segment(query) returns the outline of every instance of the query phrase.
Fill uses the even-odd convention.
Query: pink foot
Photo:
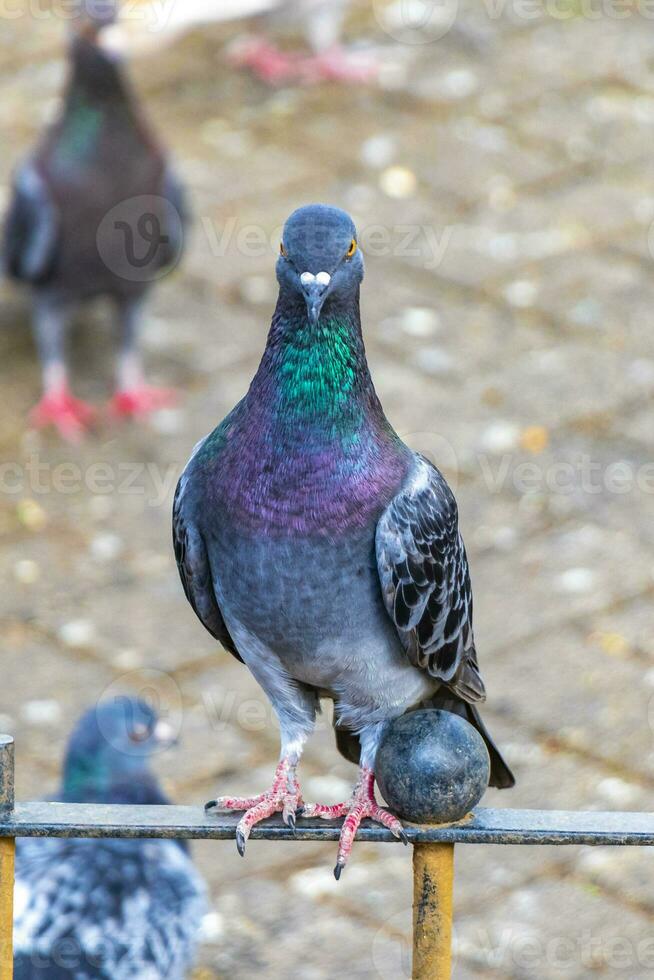
[[[56,390],[46,392],[30,414],[29,418],[32,425],[37,428],[43,428],[52,425],[65,440],[74,443],[78,443],[88,429],[96,414],[93,407],[80,400],[73,397],[66,385]]]
[[[244,856],[246,842],[254,825],[277,812],[281,812],[284,822],[294,830],[295,824],[296,812],[302,808],[303,804],[300,788],[296,775],[296,766],[288,759],[282,759],[276,768],[274,780],[270,791],[251,798],[239,798],[221,797],[206,804],[205,810],[246,810],[237,826],[236,833],[237,850]]]
[[[110,405],[110,413],[115,417],[144,417],[156,410],[174,405],[177,399],[174,389],[158,388],[144,383],[129,389],[116,391]]]
[[[329,820],[345,817],[341,830],[337,861],[334,872],[337,881],[349,859],[357,831],[363,819],[368,818],[386,827],[393,835],[407,845],[408,841],[400,820],[377,804],[374,794],[374,772],[363,766],[360,771],[359,780],[356,786],[351,800],[345,803],[328,806],[317,804],[304,804],[301,814],[304,817],[318,817]]]
[[[270,85],[277,85],[297,77],[299,61],[297,57],[283,52],[279,49],[262,38],[248,38],[236,44],[230,53],[230,61],[237,66],[251,69],[254,74],[261,80]]]
[[[306,83],[317,83],[321,81],[339,81],[351,83],[364,83],[375,81],[378,76],[378,66],[372,56],[361,53],[350,52],[341,47],[337,46],[318,55],[303,59],[299,67],[302,80]]]

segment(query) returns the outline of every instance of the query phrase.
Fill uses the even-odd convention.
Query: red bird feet
[[[358,781],[351,798],[348,802],[331,806],[316,804],[308,804],[303,807],[302,816],[309,817],[318,817],[329,820],[345,817],[341,830],[338,853],[334,874],[338,880],[349,859],[356,834],[363,819],[367,818],[386,827],[392,834],[406,845],[408,840],[400,820],[379,805],[376,801],[374,793],[374,772],[369,768],[361,767]]]
[[[236,833],[237,848],[241,856],[244,856],[246,842],[254,825],[278,812],[282,812],[282,817],[286,825],[294,829],[296,814],[303,806],[299,784],[296,775],[296,766],[288,759],[282,759],[276,768],[274,780],[270,791],[251,798],[236,798],[224,797],[208,802],[205,807],[206,812],[212,809],[246,811],[237,826]]]
[[[65,441],[75,444],[79,443],[87,432],[98,422],[98,412],[94,407],[72,395],[68,386],[64,386],[47,391],[29,415],[29,422],[34,428],[41,429],[52,425]],[[109,415],[113,418],[143,418],[157,410],[175,405],[178,399],[174,389],[158,388],[144,383],[132,388],[117,391],[109,406]]]
[[[238,67],[248,68],[262,81],[272,86],[295,82],[305,85],[318,84],[324,81],[340,81],[350,83],[364,83],[376,80],[378,73],[378,66],[372,57],[363,53],[349,52],[339,45],[312,56],[284,52],[263,38],[251,37],[238,42],[231,48],[230,61]]]
[[[73,397],[68,387],[64,385],[59,388],[46,392],[30,414],[29,419],[32,426],[39,429],[51,426],[55,428],[62,438],[71,443],[79,443],[96,418],[96,412],[94,408],[85,402]]]
[[[144,417],[160,409],[173,406],[178,401],[174,389],[160,388],[143,383],[128,389],[117,390],[110,404],[110,415],[116,418],[123,418]]]
[[[236,840],[239,853],[243,856],[252,826],[280,811],[285,823],[294,830],[296,815],[304,817],[319,817],[326,820],[345,818],[341,830],[338,853],[334,874],[338,880],[349,859],[356,834],[363,819],[368,818],[385,827],[406,845],[408,841],[400,821],[377,803],[374,794],[374,772],[362,766],[353,795],[348,802],[333,805],[307,804],[303,802],[295,767],[288,759],[282,759],[277,767],[271,790],[258,796],[250,798],[237,798],[223,797],[206,804],[205,810],[245,810],[244,814],[237,825]]]

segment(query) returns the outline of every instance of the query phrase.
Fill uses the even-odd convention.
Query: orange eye
[[[280,242],[279,251],[280,249],[280,254],[285,257],[287,256],[287,253],[285,248],[283,242]]]
[[[357,241],[353,238],[350,244],[350,246],[345,256],[349,259],[354,255],[357,250]]]

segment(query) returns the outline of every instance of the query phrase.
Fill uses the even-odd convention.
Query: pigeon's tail
[[[484,740],[489,753],[491,766],[489,785],[501,789],[509,789],[515,785],[515,777],[496,745],[488,731],[475,705],[465,703],[467,719],[479,732]]]
[[[417,707],[431,707],[449,711],[465,719],[480,733],[486,745],[490,759],[490,774],[489,785],[496,788],[504,789],[511,788],[515,783],[515,778],[489,733],[475,705],[462,700],[443,686],[431,699]],[[335,727],[336,744],[339,751],[344,757],[355,764],[359,764],[360,754],[360,742],[357,735],[339,727]]]
[[[500,752],[487,729],[476,706],[459,698],[443,686],[428,702],[430,706],[452,712],[467,720],[481,735],[486,745],[490,759],[490,774],[489,785],[496,788],[507,789],[515,786],[515,777]]]

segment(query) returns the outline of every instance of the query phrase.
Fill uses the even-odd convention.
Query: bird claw
[[[74,443],[80,442],[85,433],[89,428],[96,415],[94,408],[81,400],[74,398],[66,386],[57,391],[46,392],[30,414],[30,424],[37,428],[42,428],[52,425],[65,440]]]
[[[294,833],[296,828],[296,815],[304,806],[298,782],[295,775],[295,765],[288,759],[282,759],[277,767],[271,790],[255,797],[243,798],[220,797],[205,804],[205,811],[214,810],[230,810],[245,811],[236,827],[236,841],[239,854],[243,857],[246,844],[253,826],[275,813],[281,813],[284,822]]]
[[[116,391],[111,401],[109,410],[111,415],[118,418],[144,417],[160,409],[173,406],[177,400],[176,392],[172,389],[155,387],[144,383],[133,388]]]
[[[337,862],[334,871],[335,879],[339,879],[349,859],[356,834],[363,819],[367,818],[386,827],[394,836],[406,845],[410,842],[400,820],[378,804],[374,795],[374,773],[369,769],[361,768],[360,777],[351,799],[345,803],[328,806],[317,804],[305,804],[303,808],[303,816],[330,819],[345,818],[341,830]]]

